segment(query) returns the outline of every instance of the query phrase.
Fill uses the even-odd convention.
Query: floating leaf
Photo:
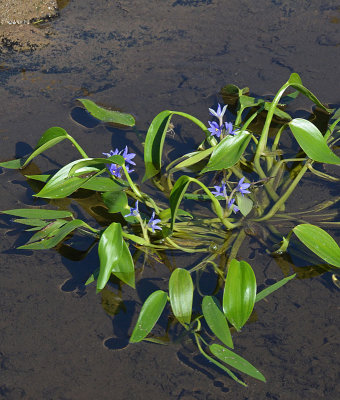
[[[120,259],[123,249],[123,244],[122,229],[120,223],[113,223],[105,229],[101,236],[98,247],[98,252],[100,260],[100,271],[97,282],[97,290],[99,291],[104,288],[110,277],[113,265]]]
[[[250,140],[251,136],[249,132],[245,131],[240,132],[234,136],[230,135],[226,136],[216,147],[215,145],[213,152],[207,165],[201,172],[204,173],[210,171],[218,171],[222,169],[227,169],[235,165],[239,160],[246,148]]]
[[[193,284],[190,273],[186,269],[177,268],[172,272],[169,282],[169,294],[171,307],[174,314],[178,321],[182,324],[190,324],[191,319],[193,296]]]
[[[262,373],[259,371],[251,364],[246,360],[230,350],[218,344],[212,344],[209,348],[212,354],[219,359],[225,363],[250,376],[261,381],[266,382],[266,380]]]
[[[256,294],[256,281],[254,273],[250,265],[246,262],[233,259],[230,264],[227,275],[225,285],[223,299],[223,310],[226,316],[235,328],[239,331],[249,318],[252,312],[254,306]]]
[[[137,322],[133,331],[130,339],[130,343],[136,343],[141,341],[149,334],[161,315],[167,302],[167,293],[161,290],[157,290],[150,295],[147,299],[143,305],[138,318]]]
[[[289,124],[291,130],[300,146],[307,155],[311,159],[319,162],[333,164],[340,164],[340,158],[332,152],[328,146],[326,141],[322,134],[314,124],[307,120],[298,118],[292,120]]]
[[[228,323],[224,314],[219,305],[218,301],[215,297],[209,296],[204,296],[202,303],[202,309],[204,317],[208,325],[211,330],[223,343],[229,347],[234,348],[230,331]]]
[[[104,108],[97,105],[92,101],[88,99],[78,99],[84,106],[89,113],[94,117],[104,122],[109,122],[127,126],[135,126],[135,120],[133,116],[129,114],[123,113],[116,111],[112,111]]]
[[[335,241],[329,234],[319,227],[314,225],[308,224],[301,224],[296,226],[293,230],[296,235],[303,244],[305,245],[313,252],[328,263],[337,267],[340,268],[340,248]]]

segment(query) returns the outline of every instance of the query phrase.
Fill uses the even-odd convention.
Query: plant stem
[[[79,152],[82,156],[82,157],[86,159],[86,158],[90,158],[88,156],[82,148],[73,137],[68,134],[67,133],[67,138],[69,139]]]
[[[273,206],[267,214],[263,217],[253,220],[257,222],[267,220],[277,213],[276,212],[284,205],[284,204],[291,194],[307,170],[310,161],[307,161],[286,191],[280,198]]]

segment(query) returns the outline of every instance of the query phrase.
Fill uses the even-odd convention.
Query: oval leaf
[[[296,235],[303,244],[305,245],[313,252],[328,263],[337,267],[340,268],[340,249],[336,242],[329,234],[319,227],[309,224],[301,224],[296,226],[293,230]]]
[[[111,273],[118,277],[119,279],[131,287],[135,289],[135,276],[134,263],[130,252],[128,246],[124,240],[123,245],[122,251],[120,256],[117,260],[113,262],[112,266]]]
[[[129,114],[123,113],[116,111],[112,111],[104,108],[97,105],[92,101],[88,99],[78,99],[84,106],[89,113],[94,117],[104,122],[109,122],[116,123],[121,125],[130,126],[135,126],[135,120],[133,116]]]
[[[98,247],[98,252],[100,260],[100,270],[97,282],[97,290],[99,291],[103,289],[108,281],[110,277],[113,265],[119,260],[123,250],[123,244],[122,229],[120,223],[113,223],[106,229],[101,236]]]
[[[333,164],[340,164],[340,158],[331,151],[327,144],[325,139],[322,134],[314,124],[307,120],[298,118],[292,120],[289,124],[291,130],[300,146],[307,155],[311,159],[319,162]]]
[[[173,230],[173,227],[175,222],[178,209],[182,199],[187,189],[189,184],[191,181],[189,177],[184,175],[183,174],[176,182],[170,194],[169,202],[170,206],[171,214],[171,230]]]
[[[211,296],[204,296],[202,303],[202,309],[204,317],[208,325],[211,330],[217,337],[220,340],[229,347],[234,348],[230,331],[228,323],[220,307],[216,298]]]
[[[126,211],[128,212],[124,214],[130,213],[129,212],[130,208],[128,205],[128,199],[126,193],[122,191],[115,191],[111,192],[107,192],[102,195],[102,196],[104,203],[108,208],[108,212],[111,213],[116,213],[120,212],[124,213]]]
[[[171,307],[174,314],[178,321],[182,324],[190,324],[191,319],[193,296],[193,284],[190,273],[186,269],[176,268],[171,275],[169,282],[169,294]]]
[[[167,293],[161,290],[157,290],[150,295],[147,299],[143,305],[138,318],[137,322],[133,331],[130,339],[130,343],[134,343],[142,341],[151,331],[154,326],[162,313],[167,302]]]
[[[230,168],[236,164],[239,160],[246,148],[250,140],[251,136],[249,132],[245,131],[240,132],[234,136],[229,135],[222,140],[216,147],[215,145],[213,152],[207,165],[201,172],[204,173],[209,171],[213,171]]]
[[[236,194],[237,200],[237,204],[243,216],[247,216],[249,214],[253,207],[253,201],[249,198],[239,193]]]
[[[230,350],[220,345],[216,344],[212,344],[209,348],[212,354],[220,360],[227,364],[244,373],[252,377],[261,381],[266,382],[266,380],[262,373],[259,371],[251,364],[246,360]]]
[[[223,310],[227,318],[238,331],[239,331],[251,315],[254,306],[256,295],[256,281],[254,273],[250,265],[246,262],[233,259],[230,264],[225,284],[223,299]]]

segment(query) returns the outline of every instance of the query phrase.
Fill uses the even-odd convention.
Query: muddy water
[[[324,101],[334,105],[340,103],[336,84],[339,80],[339,26],[340,12],[337,1],[217,1],[155,0],[125,1],[69,1],[58,19],[52,21],[45,27],[49,32],[49,46],[32,53],[7,52],[0,54],[1,143],[0,160],[26,154],[48,127],[61,126],[71,134],[95,157],[113,147],[122,147],[127,141],[141,161],[141,150],[135,132],[116,130],[84,120],[77,109],[77,98],[87,96],[93,100],[136,115],[138,130],[143,134],[155,114],[167,108],[189,112],[206,122],[209,117],[206,109],[217,102],[219,89],[227,83],[250,87],[251,91],[260,95],[273,94],[294,70],[300,74],[304,83]],[[235,349],[262,371],[268,380],[267,385],[248,378],[249,388],[241,387],[198,357],[191,345],[161,346],[144,343],[117,350],[125,344],[142,301],[156,284],[165,290],[165,282],[151,280],[157,273],[166,278],[170,275],[165,267],[157,264],[145,270],[138,293],[124,287],[125,308],[114,318],[104,311],[101,298],[92,287],[84,288],[83,283],[97,261],[95,248],[86,259],[78,262],[71,261],[55,252],[16,252],[13,248],[23,243],[22,227],[13,233],[13,224],[4,218],[1,223],[0,259],[1,281],[0,399],[142,399],[281,399],[335,399],[340,395],[337,383],[338,362],[339,292],[330,285],[329,276],[295,281],[256,307],[257,322],[247,325],[235,339]],[[19,172],[2,170],[0,174],[1,209],[44,204],[31,198],[33,193]],[[275,260],[270,258],[249,240],[241,249],[242,258],[253,264],[259,283],[282,278],[282,272]],[[76,152],[67,144],[62,143],[38,160],[30,172],[51,170],[74,159]],[[177,135],[170,144],[200,141],[200,132],[178,120]],[[326,197],[335,190],[311,179],[313,192]],[[307,114],[312,108],[308,102],[300,101],[296,105],[298,114]],[[299,206],[305,201],[301,190],[293,198]],[[178,266],[194,261],[190,259],[176,261]]]

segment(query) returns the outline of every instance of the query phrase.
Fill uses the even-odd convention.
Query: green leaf
[[[319,101],[315,95],[302,85],[302,82],[300,76],[296,73],[292,73],[287,83],[294,88],[304,95],[312,101],[318,106],[324,110],[329,113],[332,112],[332,109],[327,108]]]
[[[257,302],[263,299],[272,293],[280,288],[295,277],[297,275],[295,274],[285,278],[266,288],[256,295],[256,299],[255,302]]]
[[[340,249],[336,242],[329,234],[319,227],[309,224],[301,224],[296,226],[293,230],[296,235],[302,243],[306,246],[313,252],[328,263],[337,267],[340,268]]]
[[[184,157],[188,157],[189,158],[179,163],[173,168],[172,167],[171,172],[174,172],[182,169],[187,168],[201,161],[210,155],[214,149],[214,147],[213,147],[208,148],[208,149],[185,155]]]
[[[157,290],[150,295],[147,299],[143,305],[138,318],[137,322],[133,331],[130,339],[130,343],[136,343],[142,341],[151,331],[154,326],[158,320],[164,309],[167,302],[167,293],[161,290]]]
[[[169,282],[169,294],[171,307],[174,314],[178,321],[182,324],[190,324],[191,319],[193,296],[193,284],[190,273],[186,269],[176,268],[172,273]]]
[[[73,164],[69,171],[69,177],[73,175],[79,175],[79,173],[83,173],[85,172],[81,172],[86,168],[93,167],[101,169],[106,165],[109,164],[113,164],[124,165],[125,161],[123,156],[119,155],[114,155],[107,158],[90,158],[78,160]]]
[[[233,259],[230,264],[227,275],[225,285],[223,297],[223,310],[230,323],[239,331],[249,318],[252,312],[254,306],[256,294],[256,279],[253,271],[250,265],[246,262]]]
[[[93,177],[88,180],[83,184],[82,184],[80,188],[99,192],[118,192],[122,191],[128,187],[128,185],[123,181],[117,181],[110,178],[102,177]]]
[[[33,195],[37,197],[48,198],[64,198],[68,196],[74,192],[82,186],[89,179],[88,175],[99,172],[100,170],[96,168],[92,167],[86,167],[82,168],[77,171],[78,175],[83,174],[86,176],[85,178],[73,176],[74,177],[69,178],[69,174],[71,169],[79,162],[79,159],[68,164],[59,170],[46,184],[39,193]]]
[[[123,249],[123,241],[121,223],[113,223],[107,227],[101,236],[98,247],[98,252],[100,260],[100,271],[97,282],[97,290],[99,291],[103,289],[108,281],[110,277],[112,269],[116,262],[120,259]]]
[[[84,285],[86,286],[90,284],[95,281],[98,277],[100,269],[101,268],[97,268],[94,272],[94,273],[90,275],[90,276],[87,280]]]
[[[44,174],[41,174],[37,175],[26,175],[24,176],[28,179],[39,181],[42,182],[46,182],[50,179],[51,175]]]
[[[143,182],[148,179],[158,174],[161,168],[161,164],[163,147],[166,134],[170,121],[172,115],[172,111],[166,110],[158,114],[153,120],[149,127],[146,137],[145,141],[144,150],[145,174],[143,178]]]
[[[0,163],[0,167],[6,168],[9,169],[21,169],[24,165],[28,157],[29,156],[26,156],[21,158],[3,162]]]
[[[60,242],[75,229],[82,226],[87,226],[87,224],[80,220],[76,219],[71,221],[67,222],[61,228],[56,230],[56,234],[53,237],[41,240],[42,241],[32,243],[18,247],[18,249],[25,249],[36,250],[49,249],[54,247]]]
[[[169,207],[168,209],[162,210],[158,215],[162,222],[167,222],[171,217],[171,210]],[[186,211],[181,209],[177,209],[176,216],[180,216],[187,217],[191,219],[193,219],[193,215]]]
[[[67,223],[67,221],[63,220],[57,220],[52,222],[45,225],[42,229],[37,232],[31,237],[27,243],[27,244],[37,242],[50,237],[55,236],[55,235],[59,229]]]
[[[289,124],[291,130],[300,146],[307,155],[311,159],[319,162],[331,164],[340,164],[340,158],[332,152],[328,146],[326,141],[322,134],[314,124],[307,120],[298,118],[292,120]]]
[[[46,150],[52,147],[65,139],[69,138],[69,136],[66,131],[62,128],[58,127],[54,127],[50,128],[46,131],[44,133],[38,142],[37,146],[33,152],[28,158],[23,165],[23,167],[28,164],[31,160]]]
[[[40,219],[36,219],[27,218],[23,219],[14,219],[13,222],[30,226],[35,227],[42,227],[46,226],[49,222]]]
[[[234,136],[230,135],[226,136],[216,147],[215,145],[213,152],[207,165],[201,172],[204,173],[209,171],[213,171],[230,168],[236,164],[239,160],[246,148],[250,140],[251,136],[249,132],[245,131],[242,131]]]
[[[93,101],[86,99],[78,99],[92,116],[104,122],[110,122],[122,125],[129,126],[135,126],[135,120],[132,115],[115,111],[108,110],[95,104]]]
[[[1,211],[1,213],[12,215],[23,218],[42,219],[50,219],[65,218],[72,217],[72,213],[68,211],[51,210],[41,209],[15,209],[11,210]]]
[[[249,198],[245,196],[241,196],[243,195],[239,193],[236,194],[237,200],[237,204],[243,216],[247,216],[249,214],[253,207],[253,201]]]
[[[246,360],[230,350],[218,344],[213,344],[209,346],[209,348],[212,354],[220,360],[227,364],[248,375],[252,377],[261,381],[266,382],[266,380],[262,373],[259,371],[251,364]]]
[[[102,195],[102,196],[104,203],[108,208],[108,212],[111,213],[116,213],[120,212],[124,213],[126,210],[128,215],[130,208],[128,205],[128,199],[126,193],[121,191],[117,192],[118,191],[114,191],[112,192],[107,192]]]
[[[184,175],[183,174],[176,182],[170,194],[169,202],[171,211],[172,218],[171,223],[171,230],[173,230],[173,227],[175,222],[178,209],[183,197],[183,196],[187,189],[191,181],[189,177]]]
[[[217,299],[211,296],[204,296],[202,303],[202,309],[204,317],[208,325],[211,330],[217,337],[220,340],[229,347],[234,348],[230,331],[228,323],[225,316],[222,311]]]
[[[119,258],[113,262],[111,273],[118,277],[122,281],[131,287],[135,289],[135,276],[134,263],[130,252],[128,246],[124,240],[123,242],[123,246],[121,254]]]
[[[178,208],[190,182],[193,182],[199,185],[206,193],[211,201],[212,201],[214,210],[217,216],[223,221],[223,211],[221,206],[219,202],[206,186],[198,180],[194,178],[189,177],[183,174],[176,182],[170,194],[169,200],[172,218],[171,223],[171,231],[173,228],[177,214]]]

